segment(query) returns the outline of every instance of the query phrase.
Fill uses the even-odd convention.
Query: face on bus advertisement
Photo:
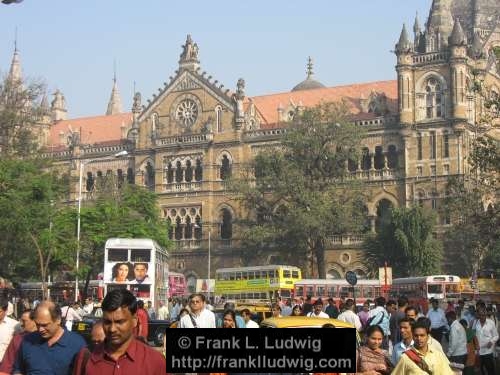
[[[109,263],[105,265],[105,271],[104,280],[119,283],[129,283],[133,278],[133,267],[132,263],[128,262],[117,262],[113,263]]]

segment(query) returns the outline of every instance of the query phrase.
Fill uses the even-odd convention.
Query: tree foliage
[[[362,230],[364,219],[363,197],[359,186],[348,178],[347,163],[349,159],[356,164],[360,156],[360,144],[363,134],[362,129],[349,121],[349,114],[345,103],[323,103],[296,115],[297,119],[287,130],[282,142],[259,153],[242,178],[233,182],[233,186],[249,215],[242,223],[244,228],[242,235],[245,260],[249,262],[256,259],[265,259],[268,254],[278,253],[282,261],[301,266],[309,275],[314,267],[320,278],[325,278],[325,252],[333,235],[355,233]]]
[[[432,237],[436,219],[434,213],[420,206],[408,208],[396,208],[389,211],[387,218],[382,221],[377,234],[367,238],[364,246],[367,252],[367,265],[382,266],[386,261],[392,268],[394,277],[417,276],[439,273],[442,254],[441,242]]]

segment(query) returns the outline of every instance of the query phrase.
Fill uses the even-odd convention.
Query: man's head
[[[392,300],[388,300],[386,304],[386,310],[390,313],[394,313],[392,312],[396,311],[396,301]]]
[[[398,308],[403,309],[407,307],[408,305],[408,298],[405,296],[400,296],[398,299]]]
[[[2,322],[5,318],[7,314],[8,306],[8,301],[6,298],[2,297],[0,297],[0,322]]]
[[[134,268],[134,273],[136,281],[142,281],[146,278],[148,270],[148,264],[146,263],[135,263]]]
[[[418,321],[412,326],[412,331],[414,343],[415,348],[419,350],[425,349],[427,346],[429,333],[429,329],[426,324],[420,321]]]
[[[246,309],[241,310],[241,315],[245,322],[245,323],[251,320],[251,317],[252,315],[249,309],[245,308]]]
[[[412,306],[408,306],[405,310],[405,314],[406,318],[416,321],[418,317],[418,312],[416,307]]]
[[[433,310],[437,310],[439,306],[439,301],[437,299],[433,298],[432,298],[430,302],[431,302],[431,305]]]
[[[314,312],[317,315],[321,312],[323,308],[323,304],[321,300],[318,299],[314,304],[313,306]]]
[[[384,307],[386,303],[386,299],[384,297],[380,296],[375,299],[375,304],[376,306],[380,306]]]
[[[93,326],[91,332],[91,342],[93,346],[97,345],[105,341],[106,336],[104,330],[102,321],[97,321]]]
[[[57,305],[52,302],[47,301],[43,301],[36,306],[34,313],[34,318],[37,329],[39,333],[45,340],[49,340],[57,334],[62,330],[61,323],[61,308]]]
[[[412,323],[411,320],[405,317],[406,318],[402,318],[399,322],[399,328],[401,336],[402,339],[406,341],[411,341],[412,333],[411,327]]]
[[[335,302],[333,298],[328,298],[328,303],[330,306],[334,306],[335,304]]]
[[[367,301],[363,303],[363,311],[368,312],[370,308],[370,303]]]
[[[144,301],[142,300],[138,300],[137,303],[137,308],[142,309],[144,308]]]
[[[23,330],[23,331],[28,332],[34,332],[38,329],[34,320],[34,311],[32,310],[27,310],[22,313],[20,320],[20,323]]]
[[[451,311],[453,310],[449,311],[445,315],[449,325],[450,324],[453,323],[456,319],[457,317],[455,311]]]
[[[108,293],[102,302],[103,318],[102,320],[104,332],[108,343],[111,347],[119,347],[133,339],[133,330],[137,324],[136,314],[137,308],[137,299],[131,292],[125,289],[117,289]]]
[[[202,311],[205,307],[205,303],[206,299],[204,295],[200,293],[195,293],[189,296],[189,304],[191,312],[196,313],[198,313]]]
[[[350,310],[352,311],[354,306],[354,302],[353,299],[347,299],[344,305],[344,307],[346,310]]]
[[[478,320],[479,319],[480,322],[483,323],[486,321],[487,316],[487,312],[485,308],[481,307],[479,307],[476,312],[476,316]]]

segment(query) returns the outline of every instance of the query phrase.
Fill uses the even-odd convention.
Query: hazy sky
[[[14,45],[15,27],[24,75],[44,79],[51,93],[58,87],[65,95],[70,118],[105,114],[112,86],[113,62],[116,59],[118,85],[125,111],[130,111],[134,81],[144,100],[149,99],[177,69],[179,56],[188,33],[198,45],[202,69],[233,91],[240,76],[246,80],[246,95],[253,96],[288,91],[306,77],[307,56],[313,57],[315,78],[327,86],[391,79],[395,78],[395,57],[392,51],[405,21],[410,33],[417,10],[422,27],[428,15],[432,0],[310,0],[306,1],[290,0],[216,1],[198,0],[184,1],[150,0],[25,0],[20,4],[0,5],[0,71],[5,74],[10,66]]]

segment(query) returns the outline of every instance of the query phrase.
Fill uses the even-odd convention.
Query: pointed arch
[[[222,151],[217,158],[219,167],[219,178],[222,180],[226,180],[230,178],[232,174],[233,159],[231,155],[228,151]]]
[[[438,118],[442,118],[446,116],[446,103],[448,90],[448,86],[445,78],[439,73],[435,71],[429,71],[422,76],[416,83],[417,96],[417,120],[430,120]]]

